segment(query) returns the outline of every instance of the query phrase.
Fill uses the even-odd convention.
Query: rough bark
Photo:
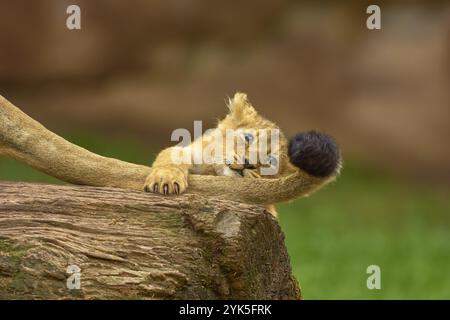
[[[121,189],[17,183],[0,183],[0,298],[73,299],[143,298],[172,299],[300,299],[300,292],[296,280],[292,277],[289,259],[284,243],[284,237],[276,219],[260,206],[244,204],[221,199],[188,194],[174,197],[166,197]],[[66,283],[69,276],[66,272],[69,265],[77,265],[81,270],[81,289],[68,289]]]

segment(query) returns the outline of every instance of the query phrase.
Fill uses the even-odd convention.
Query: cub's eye
[[[254,140],[254,136],[253,135],[249,133],[245,133],[244,136],[244,138],[247,143],[248,144],[252,144]]]
[[[268,165],[272,166],[276,166],[278,165],[278,161],[276,157],[268,155],[267,157],[267,161],[266,159]]]

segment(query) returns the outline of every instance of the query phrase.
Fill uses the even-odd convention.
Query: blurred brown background
[[[170,133],[177,127],[192,129],[193,120],[205,120],[205,127],[213,126],[216,118],[222,117],[226,112],[224,99],[237,91],[245,91],[262,114],[275,121],[290,135],[302,130],[317,129],[332,134],[342,146],[346,161],[363,161],[399,174],[409,179],[445,183],[450,182],[450,151],[448,139],[450,135],[450,2],[439,1],[376,1],[382,11],[382,31],[367,31],[365,9],[369,3],[327,1],[319,5],[316,1],[261,0],[243,1],[161,1],[132,0],[128,1],[69,1],[53,0],[31,1],[0,1],[0,93],[51,129],[61,133],[74,130],[130,137],[149,147],[157,148],[170,144]],[[82,30],[72,32],[66,28],[66,7],[77,3],[82,9]]]

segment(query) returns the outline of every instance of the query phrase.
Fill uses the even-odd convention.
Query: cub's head
[[[227,131],[234,132],[235,142],[233,147],[235,154],[233,161],[228,160],[226,164],[230,169],[243,173],[247,172],[254,176],[263,175],[268,178],[291,173],[297,167],[316,177],[325,177],[335,175],[339,172],[341,164],[341,156],[339,148],[334,139],[327,135],[313,131],[297,134],[289,142],[277,125],[258,114],[247,98],[245,93],[237,93],[228,101],[229,114],[218,124],[218,128],[225,139]]]
[[[227,133],[234,133],[234,139],[233,150],[235,155],[233,159],[228,159],[227,165],[232,169],[244,173],[250,173],[252,177],[260,175],[269,178],[285,173],[289,166],[288,149],[288,142],[284,135],[276,124],[266,119],[260,115],[258,113],[248,100],[246,94],[242,93],[236,93],[233,98],[228,101],[229,114],[224,119],[218,123],[218,128],[226,140]]]

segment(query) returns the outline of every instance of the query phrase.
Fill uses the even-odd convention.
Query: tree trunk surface
[[[300,299],[300,290],[292,274],[283,234],[276,219],[261,206],[251,205],[215,198],[187,194],[179,196],[163,196],[112,188],[21,183],[0,183],[0,299],[115,299]]]

